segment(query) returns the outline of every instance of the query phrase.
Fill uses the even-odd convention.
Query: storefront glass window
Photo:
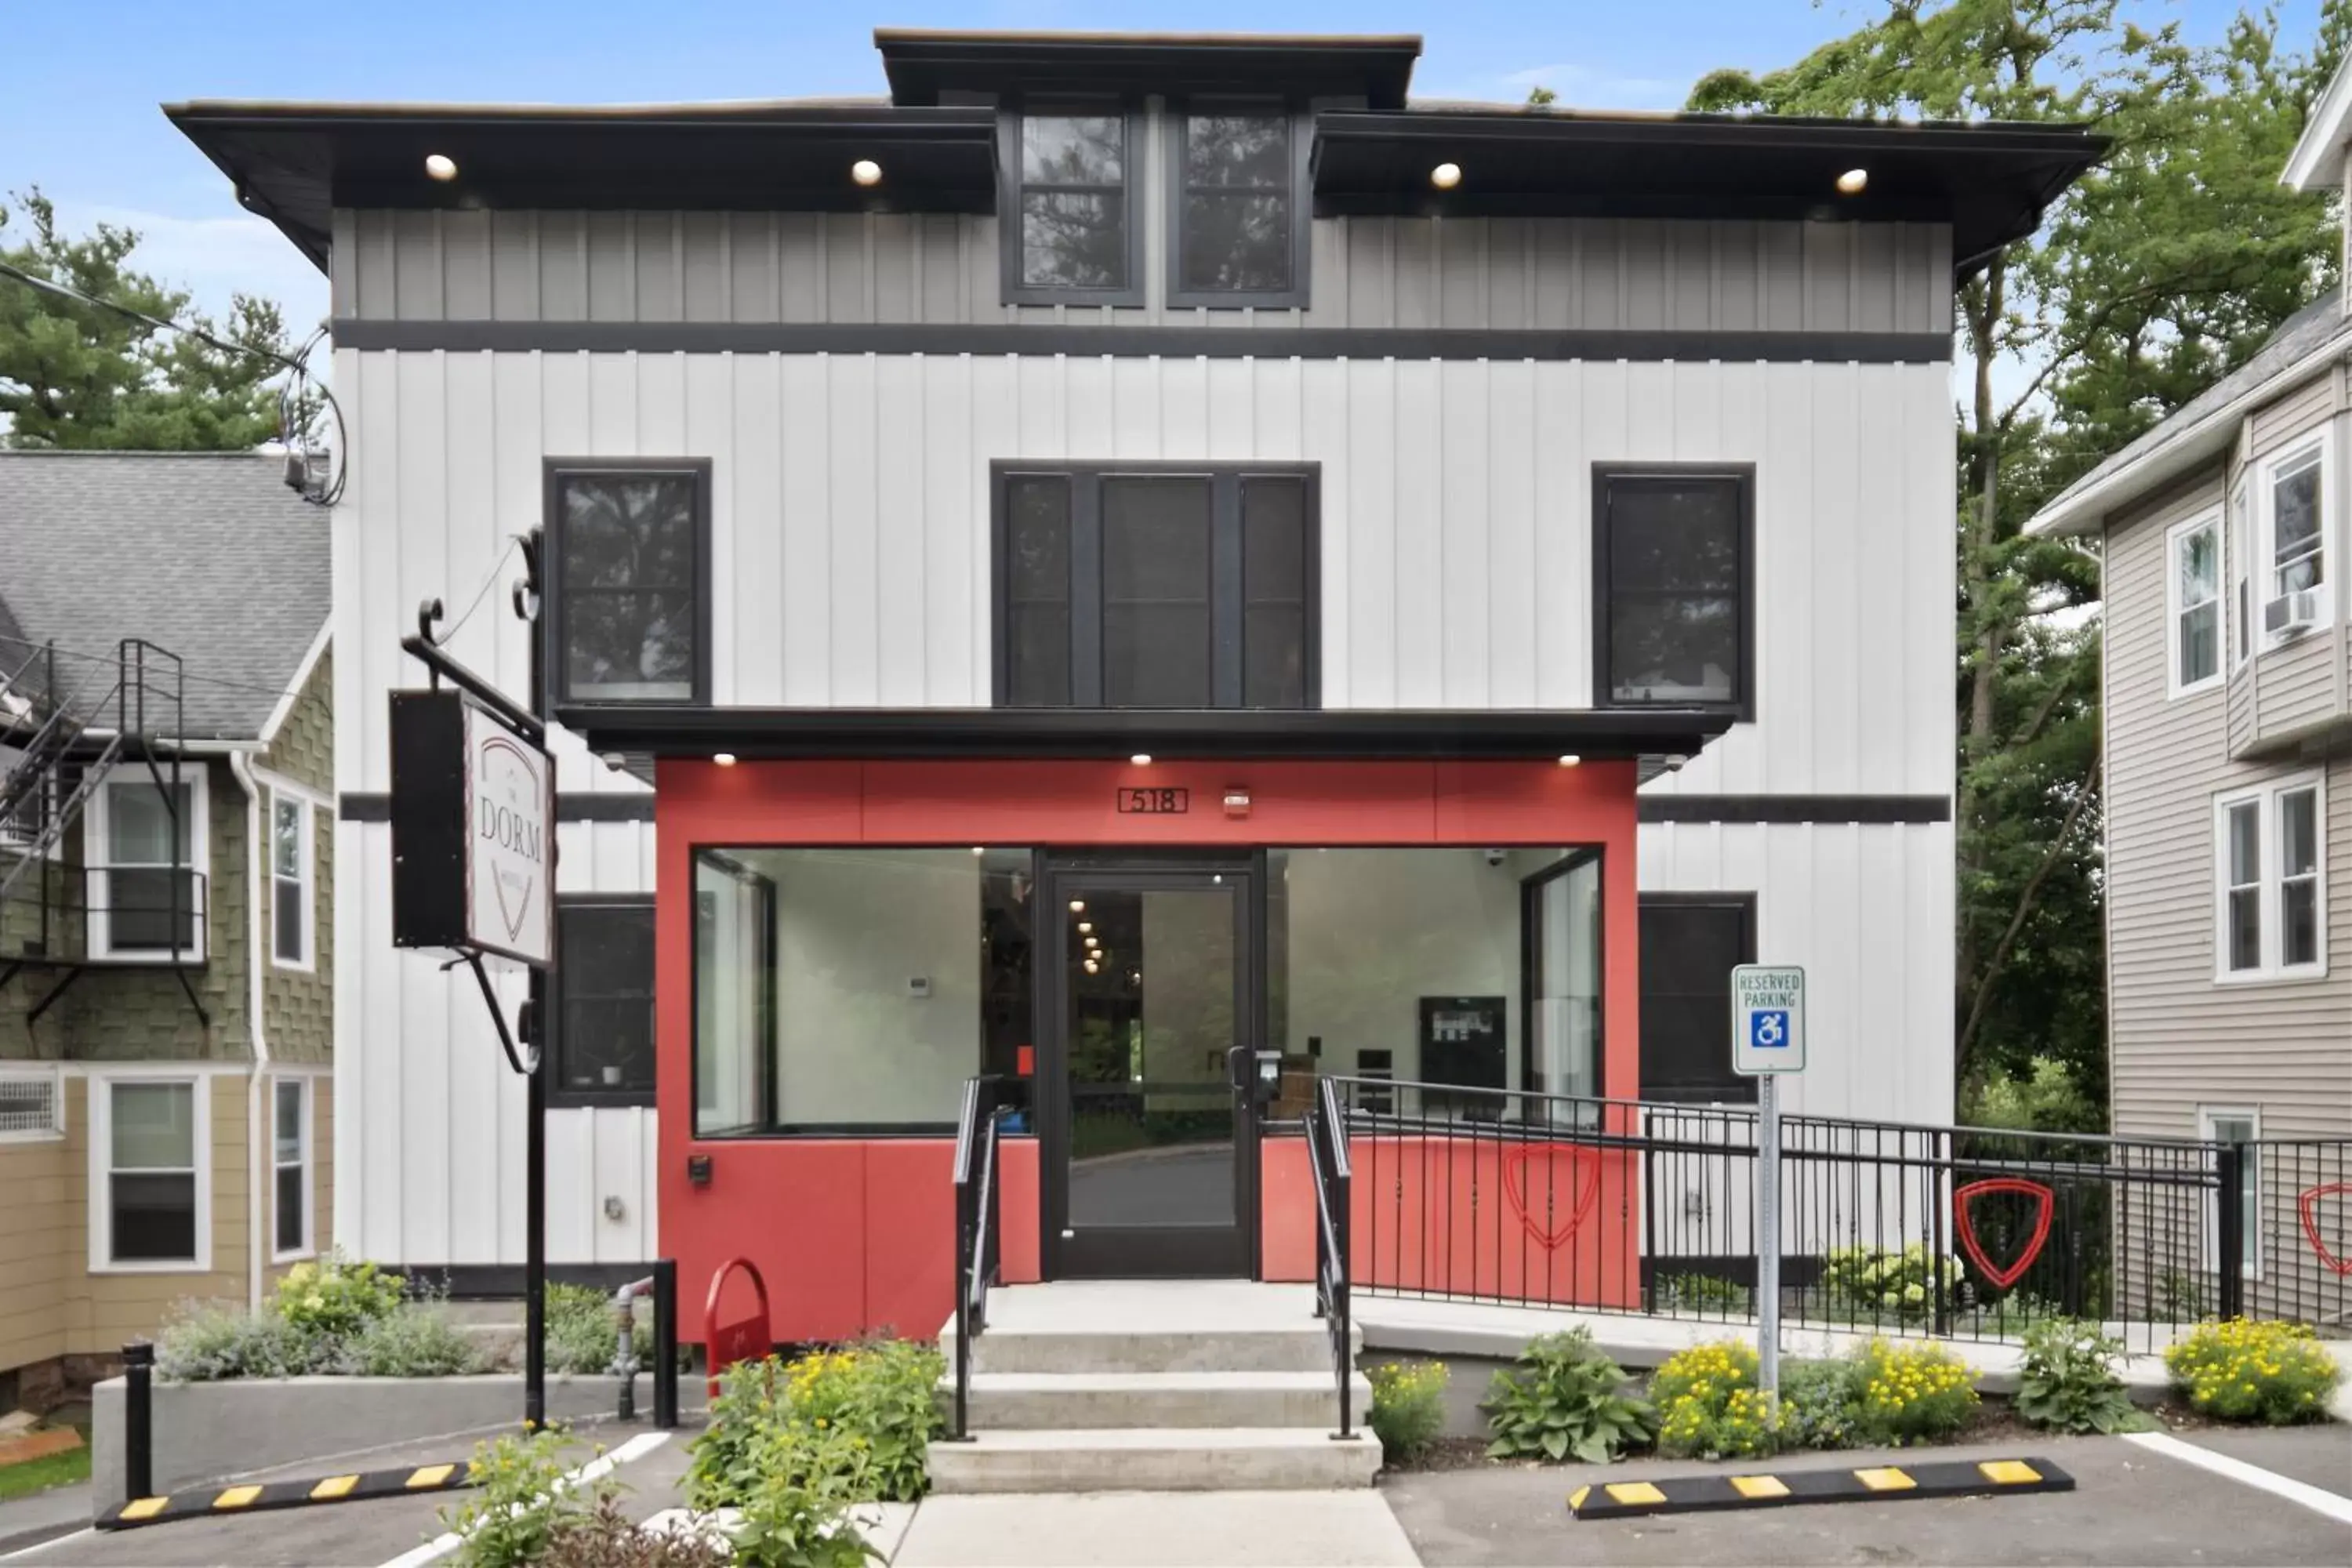
[[[1026,849],[837,848],[701,850],[696,870],[696,1135],[951,1133],[965,1080],[979,1071],[1004,1076],[1024,1130],[1027,1074],[1032,1068],[1033,853]]]

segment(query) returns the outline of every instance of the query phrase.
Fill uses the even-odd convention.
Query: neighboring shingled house
[[[10,1223],[0,1226],[0,1409],[80,1380],[180,1298],[257,1298],[275,1268],[326,1246],[331,1205],[332,710],[328,518],[285,488],[278,462],[257,455],[0,451],[0,1191],[9,1194]]]

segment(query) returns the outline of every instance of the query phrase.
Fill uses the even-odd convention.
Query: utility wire
[[[280,435],[289,446],[299,449],[308,473],[309,438],[294,426],[293,416],[301,396],[316,394],[334,418],[333,473],[330,480],[314,493],[307,485],[300,491],[306,500],[330,507],[341,499],[345,477],[346,428],[342,412],[331,389],[311,375],[307,359],[326,334],[323,327],[315,331],[292,357],[259,346],[224,338],[205,329],[148,314],[121,302],[89,294],[0,260],[0,274],[47,293],[112,312],[152,328],[189,336],[224,353],[245,354],[274,363],[289,372],[292,379],[279,399]]]

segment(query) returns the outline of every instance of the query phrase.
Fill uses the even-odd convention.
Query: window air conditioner
[[[2321,616],[2323,588],[2312,587],[2294,591],[2270,600],[2264,605],[2263,625],[2266,634],[2276,636],[2294,636],[2308,631],[2316,624]]]

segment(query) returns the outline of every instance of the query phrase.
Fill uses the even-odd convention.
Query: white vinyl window
[[[2265,643],[2275,643],[2332,620],[2326,585],[2329,476],[2327,432],[2324,431],[2265,461],[2259,475],[2260,544],[2254,554],[2257,607]]]
[[[2231,526],[2231,637],[2235,664],[2242,665],[2251,657],[2252,627],[2256,619],[2252,599],[2252,574],[2253,524],[2247,489],[2242,479],[2232,494],[2230,503]]]
[[[85,840],[85,883],[89,902],[89,953],[94,960],[204,962],[208,890],[208,791],[201,766],[184,766],[176,788],[168,794],[143,764],[120,766],[108,774],[91,799]]]
[[[127,1076],[90,1079],[90,1268],[93,1272],[207,1273],[210,1264],[209,1080],[204,1077]]]
[[[313,861],[311,808],[310,801],[278,789],[271,794],[269,855],[270,858],[272,962],[278,968],[309,972],[314,965],[315,915],[311,889]]]
[[[2243,1144],[2240,1198],[2242,1216],[2242,1268],[2246,1279],[2260,1277],[2262,1253],[2260,1218],[2260,1116],[2258,1109],[2200,1106],[2198,1110],[2198,1136],[2205,1142]],[[2219,1263],[2219,1193],[2209,1190],[2206,1195],[2204,1255]]]
[[[312,1121],[311,1080],[307,1078],[279,1078],[273,1080],[273,1259],[278,1261],[310,1255],[316,1249],[312,1237],[311,1131]]]
[[[2221,673],[2223,636],[2221,517],[2217,512],[2179,524],[2168,534],[2168,660],[2170,695],[2177,698],[2205,689],[2218,682]]]
[[[2324,788],[2316,774],[2301,774],[2215,797],[2216,967],[2221,981],[2315,978],[2326,973]]]

